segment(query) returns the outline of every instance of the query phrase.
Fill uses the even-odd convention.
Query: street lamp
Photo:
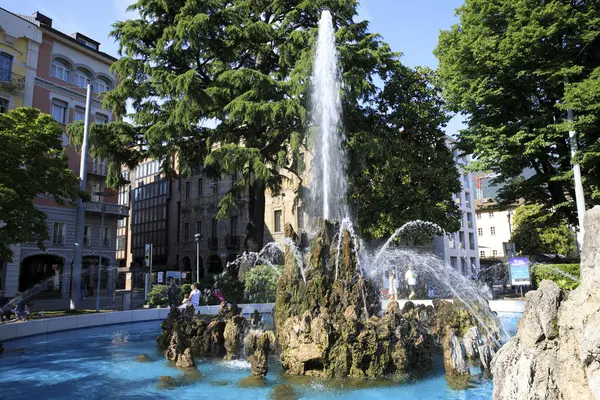
[[[99,261],[97,275],[96,301],[96,312],[99,312],[100,300],[100,286],[101,276],[102,260],[103,248],[104,236],[103,238],[104,230],[104,221],[106,209],[106,204],[102,202],[101,207],[101,225],[100,236]],[[98,196],[105,197],[113,196],[113,194],[108,192],[94,192],[94,194]]]
[[[196,243],[196,248],[197,252],[196,256],[196,282],[200,281],[199,280],[200,262],[200,254],[199,256],[200,248],[200,241],[202,237],[202,234],[198,233],[197,232],[194,236]]]

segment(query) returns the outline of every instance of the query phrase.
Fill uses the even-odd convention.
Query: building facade
[[[181,178],[179,188],[181,201],[180,212],[179,249],[179,266],[181,271],[187,271],[192,273],[192,279],[196,279],[196,269],[199,264],[200,278],[208,274],[217,274],[222,272],[227,263],[235,260],[243,250],[244,235],[248,222],[248,197],[247,190],[243,193],[236,209],[231,211],[226,218],[217,219],[218,207],[220,201],[238,179],[237,174],[213,178],[209,177],[200,169],[195,175]],[[202,236],[197,243],[196,239],[198,234]]]
[[[2,31],[13,37],[23,37],[23,33],[8,31],[18,22],[21,29],[27,32],[28,51],[21,46],[20,53],[28,53],[26,58],[13,58],[12,71],[25,71],[25,87],[21,100],[16,96],[10,99],[9,108],[20,105],[32,106],[54,117],[65,131],[67,123],[84,119],[85,109],[86,86],[91,83],[94,89],[91,114],[91,122],[104,123],[114,120],[114,114],[101,108],[101,94],[115,86],[116,81],[109,68],[116,59],[100,50],[100,44],[80,33],[68,35],[53,28],[51,19],[38,12],[30,16],[16,15],[1,9],[3,14]],[[18,291],[23,291],[45,279],[54,279],[53,291],[49,295],[67,297],[69,293],[70,273],[75,251],[76,208],[69,206],[58,206],[52,199],[39,195],[34,202],[37,208],[46,213],[50,239],[45,242],[46,249],[42,251],[34,244],[25,243],[13,246],[14,256],[12,262],[5,265],[2,275],[2,287],[10,297]],[[95,288],[96,276],[94,272],[100,263],[99,251],[102,246],[102,287],[111,291],[114,287],[114,274],[117,220],[128,215],[127,208],[117,204],[117,194],[104,186],[108,169],[105,161],[88,159],[87,190],[92,200],[85,203],[86,216],[83,243],[82,287]],[[68,142],[67,136],[63,133],[63,141],[69,160],[69,168],[79,176],[80,156]],[[104,227],[101,233],[101,217],[104,216]],[[3,61],[5,71],[7,61]]]
[[[475,211],[475,201],[474,191],[472,185],[472,174],[464,169],[470,161],[470,156],[459,156],[458,151],[454,147],[454,140],[448,137],[447,144],[453,151],[453,157],[459,172],[461,183],[461,192],[453,195],[454,200],[458,206],[461,212],[461,226],[458,232],[454,232],[444,236],[434,238],[434,252],[438,256],[448,265],[459,271],[464,275],[470,275],[480,270],[480,262],[478,250],[477,223]]]
[[[129,207],[130,212],[127,218],[117,221],[117,232],[116,255],[122,279],[123,272],[133,272],[134,287],[141,287],[143,274],[149,270],[145,264],[145,244],[151,244],[153,248],[152,253],[152,265],[153,271],[179,270],[178,264],[179,246],[179,218],[180,194],[178,188],[178,181],[167,177],[161,172],[160,162],[156,160],[147,160],[131,171],[125,171],[129,185],[122,187],[119,192],[118,204]]]
[[[513,225],[513,207],[500,207],[489,199],[476,200],[476,213],[478,236],[478,249],[481,259],[492,259],[508,261],[510,249],[510,243]]]

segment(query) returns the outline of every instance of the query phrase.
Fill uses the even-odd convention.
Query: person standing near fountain
[[[417,274],[413,271],[412,266],[409,266],[407,271],[405,274],[405,278],[407,282],[409,289],[410,292],[409,299],[414,299],[412,298],[416,297],[415,289],[417,282]]]
[[[392,269],[389,274],[389,292],[388,290],[390,300],[397,301],[398,297],[397,292],[398,282],[396,278],[396,274],[395,269]]]

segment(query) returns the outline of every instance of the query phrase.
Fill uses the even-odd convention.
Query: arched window
[[[89,77],[88,73],[80,69],[78,69],[77,71],[76,69],[74,76],[75,76],[74,83],[77,86],[82,88],[86,88],[91,82],[90,75]]]
[[[101,93],[106,92],[111,90],[111,86],[109,82],[105,79],[101,78],[96,81],[96,91],[97,93]]]
[[[56,59],[52,62],[51,71],[51,76],[67,82],[69,81],[70,73],[68,65],[64,62],[58,59]]]

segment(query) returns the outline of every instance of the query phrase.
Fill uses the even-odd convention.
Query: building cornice
[[[66,87],[58,85],[52,82],[36,76],[35,81],[35,86],[37,86],[46,89],[75,101],[85,103],[86,96],[76,91]],[[102,108],[102,103],[98,100],[92,97],[93,107],[98,108]]]

